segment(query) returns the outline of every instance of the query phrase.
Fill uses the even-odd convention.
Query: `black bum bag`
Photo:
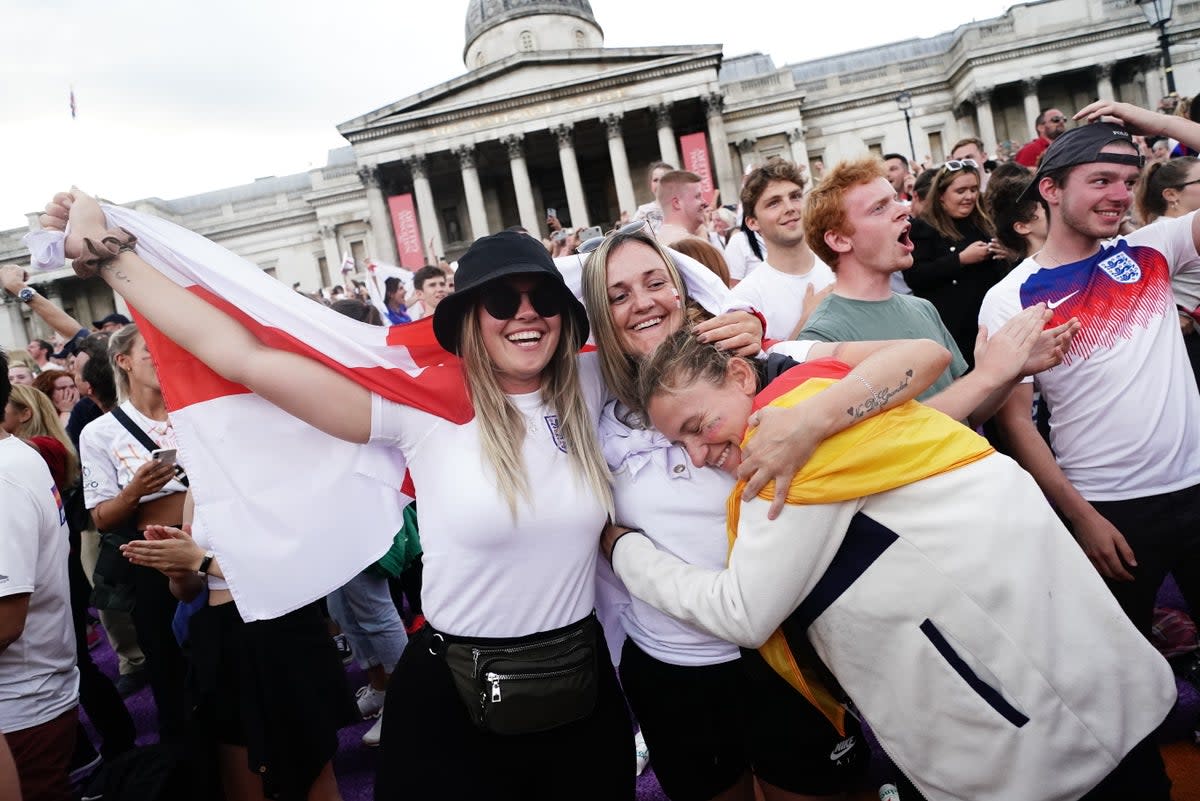
[[[598,692],[598,644],[602,642],[598,621],[593,613],[582,620],[563,628],[526,637],[501,640],[462,638],[431,631],[430,652],[444,658],[473,723],[482,730],[503,735],[525,734],[549,730],[587,717],[595,708]]]

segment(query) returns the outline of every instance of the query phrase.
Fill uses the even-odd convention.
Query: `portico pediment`
[[[495,116],[552,102],[567,108],[584,96],[615,99],[638,98],[650,90],[636,91],[639,86],[648,87],[655,79],[679,76],[698,84],[716,80],[722,54],[720,45],[643,48],[610,48],[549,51],[516,54],[339,125],[337,130],[352,143],[482,117]]]

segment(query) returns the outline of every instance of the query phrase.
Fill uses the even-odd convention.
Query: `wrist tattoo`
[[[847,408],[846,413],[854,419],[860,419],[868,414],[884,407],[891,399],[909,386],[914,373],[911,368],[905,371],[905,377],[896,387],[877,390],[863,377],[855,374],[854,376],[866,386],[870,394],[863,402],[856,406]]]

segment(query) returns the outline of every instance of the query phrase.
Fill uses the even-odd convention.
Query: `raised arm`
[[[333,370],[305,356],[265,346],[237,321],[165,277],[134,253],[126,250],[100,271],[101,278],[160,331],[226,379],[243,385],[286,411],[334,437],[354,442],[366,442],[370,437],[371,397],[365,388]],[[78,191],[56,195],[41,219],[43,227],[60,230],[70,221],[70,229],[66,242],[67,257],[74,258],[80,254],[84,237],[99,242],[107,228],[103,212],[93,198]]]
[[[70,341],[86,327],[59,307],[35,291],[34,297],[27,303],[31,311],[38,316],[55,331]],[[15,298],[22,289],[29,287],[24,270],[16,265],[0,265],[0,285]]]
[[[776,493],[767,516],[773,520],[783,507],[785,495],[781,490],[790,484],[793,476],[808,460],[821,442],[857,422],[915,398],[933,384],[950,363],[950,352],[933,340],[897,340],[884,342],[818,343],[809,348],[808,359],[834,357],[854,367],[849,374],[825,390],[790,408],[767,407],[750,418],[749,425],[758,427],[758,431],[745,447],[738,475],[748,481],[743,499],[750,501],[770,481],[775,480]]]
[[[1200,124],[1184,117],[1158,113],[1135,105],[1108,100],[1101,100],[1088,105],[1075,114],[1074,119],[1092,122],[1105,118],[1113,118],[1133,134],[1147,136],[1162,136],[1174,139],[1193,150],[1200,151]],[[1200,251],[1200,215],[1194,215],[1192,223],[1193,240]]]

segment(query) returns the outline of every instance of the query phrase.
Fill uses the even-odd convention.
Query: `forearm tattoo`
[[[114,265],[110,263],[104,265],[100,268],[102,272],[106,272],[115,280],[127,283],[132,283],[131,280],[124,271],[118,268]]]
[[[876,390],[864,379],[859,376],[855,376],[867,387],[870,394],[863,402],[846,410],[847,414],[855,419],[860,419],[867,415],[884,407],[891,399],[909,386],[914,373],[913,369],[907,369],[903,380],[896,387]]]

